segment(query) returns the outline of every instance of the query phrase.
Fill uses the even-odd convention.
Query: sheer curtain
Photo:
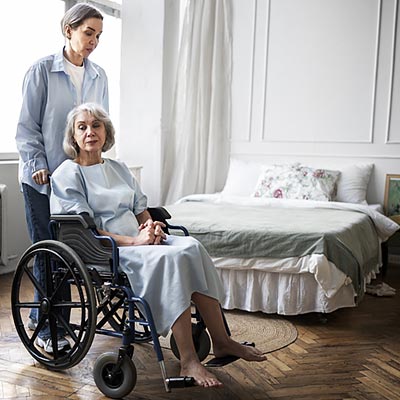
[[[230,94],[231,72],[231,0],[188,0],[182,33],[171,122],[165,131],[163,141],[162,200],[163,204],[169,204],[186,195],[196,193],[211,193],[222,188],[229,162],[229,138],[231,103]]]

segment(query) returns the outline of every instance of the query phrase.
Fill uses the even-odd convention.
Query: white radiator
[[[7,186],[3,184],[0,184],[0,252],[1,250],[0,259],[0,265],[7,265],[8,263],[7,243],[6,222],[7,188]]]

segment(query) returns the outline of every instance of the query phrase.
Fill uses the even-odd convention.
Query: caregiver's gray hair
[[[106,132],[106,138],[103,146],[102,151],[105,152],[111,149],[115,142],[115,129],[108,114],[100,105],[93,103],[83,103],[70,111],[67,117],[67,124],[64,137],[63,146],[64,151],[70,158],[74,159],[78,156],[80,149],[74,138],[75,132],[75,121],[78,115],[83,112],[87,112],[97,120],[104,124]]]
[[[103,16],[99,9],[89,4],[83,3],[77,3],[72,7],[68,10],[66,12],[61,21],[61,30],[63,35],[66,36],[65,29],[68,26],[75,30],[81,25],[83,24],[85,20],[92,18],[96,18],[102,20],[103,20]]]

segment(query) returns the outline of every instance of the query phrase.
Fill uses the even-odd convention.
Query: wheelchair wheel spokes
[[[34,275],[32,269],[33,271],[33,265],[28,263],[23,265],[24,269],[24,271],[29,279],[35,290],[37,290],[40,296],[45,296],[44,289],[44,287],[40,284],[38,280]]]
[[[91,345],[95,333],[96,315],[96,303],[91,279],[81,260],[71,248],[62,243],[50,240],[46,240],[33,245],[24,253],[16,268],[12,289],[12,311],[16,330],[22,342],[34,359],[51,369],[65,369],[74,366],[85,356]],[[51,354],[38,345],[38,336],[43,336],[43,332],[50,339],[53,349]],[[41,280],[33,269],[34,262],[38,257],[43,261],[44,275],[45,279]],[[26,325],[32,308],[39,311],[39,316],[36,328]],[[58,338],[65,335],[70,344],[70,349],[62,349]]]

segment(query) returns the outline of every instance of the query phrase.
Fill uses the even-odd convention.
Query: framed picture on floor
[[[387,174],[386,177],[385,191],[384,206],[386,215],[398,223],[400,223],[400,175],[392,174]]]

